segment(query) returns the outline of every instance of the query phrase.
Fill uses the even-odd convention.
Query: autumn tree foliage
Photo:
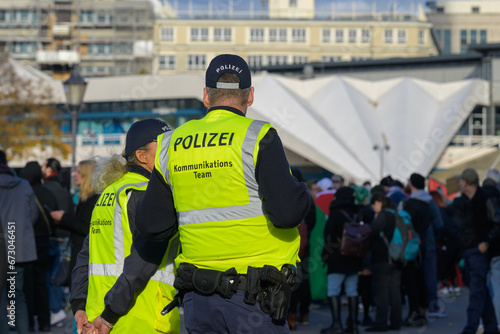
[[[9,159],[23,159],[31,156],[34,150],[49,151],[53,155],[66,157],[71,152],[71,147],[62,142],[61,121],[55,117],[61,112],[55,108],[52,89],[47,83],[40,80],[30,80],[18,73],[8,55],[3,53],[0,58],[0,148],[6,152]]]

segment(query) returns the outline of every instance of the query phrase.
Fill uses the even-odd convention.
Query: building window
[[[304,64],[308,62],[308,57],[306,56],[293,56],[293,64]]]
[[[232,37],[232,32],[231,28],[215,28],[214,31],[214,41],[231,41]]]
[[[279,30],[278,40],[281,42],[286,42],[287,40],[287,29],[281,28]]]
[[[326,43],[330,42],[330,36],[331,32],[330,29],[323,29],[322,32],[322,41]]]
[[[113,45],[110,43],[97,43],[93,44],[89,44],[88,47],[88,52],[89,54],[98,55],[108,55],[113,53]]]
[[[362,41],[363,43],[367,43],[371,42],[371,31],[368,29],[363,29],[362,32]]]
[[[97,22],[100,23],[108,23],[112,21],[112,17],[108,12],[102,11],[103,12],[98,12],[97,17]]]
[[[472,13],[480,13],[480,8],[478,7],[472,7]]]
[[[206,66],[206,55],[189,55],[188,58],[188,70],[204,70]]]
[[[132,55],[133,53],[133,44],[131,43],[120,43],[116,44],[116,54],[125,55]]]
[[[477,44],[477,30],[471,30],[470,33],[470,44]]]
[[[0,21],[6,21],[6,11],[4,10],[0,10]]]
[[[173,55],[160,55],[159,58],[159,68],[163,70],[174,70],[175,68],[175,56]]]
[[[467,52],[467,30],[464,30],[464,29],[460,31],[460,52],[463,54]]]
[[[289,3],[289,7],[294,8],[298,7],[297,6],[297,0],[290,0]]]
[[[295,42],[305,42],[306,40],[306,34],[305,29],[292,29],[292,40]]]
[[[340,56],[322,56],[321,61],[321,62],[325,63],[334,62],[338,62],[342,61],[342,57]]]
[[[252,28],[250,34],[250,38],[251,42],[260,42],[264,41],[264,29],[260,28]]]
[[[272,27],[269,31],[269,41],[273,42],[277,41],[277,30],[279,29],[273,28]]]
[[[344,39],[344,33],[343,29],[336,29],[336,42],[338,43],[342,43]]]
[[[287,63],[287,56],[268,56],[267,59],[268,65],[272,65],[270,66],[277,65],[283,65]]]
[[[281,28],[279,29],[275,28],[271,28],[269,31],[269,40],[274,42],[277,41],[282,42],[286,42],[287,38],[287,29],[285,28]]]
[[[480,43],[487,43],[487,30],[480,30]]]
[[[400,30],[402,29],[398,30],[398,43],[403,44],[407,42],[407,31],[405,30]]]
[[[14,20],[14,21],[19,22],[26,22],[30,20],[30,12],[27,10],[16,10],[13,12]]]
[[[36,49],[35,44],[36,43],[26,42],[13,42],[12,48],[13,52],[13,53],[20,54],[27,54],[34,53]]]
[[[425,31],[423,30],[419,30],[419,44],[423,45],[424,43],[425,45]]]
[[[444,29],[444,35],[443,50],[443,54],[451,54],[451,30],[449,29]]]
[[[160,30],[160,40],[163,41],[173,41],[174,39],[174,28],[172,27],[161,27]]]
[[[94,13],[93,11],[85,10],[81,10],[80,13],[79,17],[79,21],[85,23],[94,22]]]
[[[260,55],[250,55],[248,58],[249,67],[258,68],[262,67],[262,56]]]
[[[353,57],[352,57],[351,61],[365,61],[370,59],[370,57],[362,56],[355,56]]]
[[[437,13],[444,13],[444,7],[437,7],[436,10]]]
[[[385,43],[393,43],[393,31],[390,29],[386,29],[384,33],[384,34],[385,40],[384,38]]]
[[[349,43],[356,43],[357,39],[357,30],[353,29],[349,29]]]
[[[191,28],[191,41],[208,41],[208,28]]]

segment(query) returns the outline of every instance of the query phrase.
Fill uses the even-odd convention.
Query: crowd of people
[[[485,333],[499,333],[497,320],[500,316],[498,274],[500,223],[498,215],[500,208],[500,172],[495,169],[489,170],[481,186],[477,172],[469,167],[461,173],[459,182],[460,192],[453,198],[448,198],[440,187],[427,193],[425,177],[417,173],[412,174],[405,184],[386,175],[375,187],[369,181],[357,187],[352,181],[346,184],[342,176],[336,175],[309,184],[310,192],[314,199],[315,218],[303,221],[307,226],[309,255],[302,260],[309,263],[307,276],[311,294],[302,300],[307,304],[327,300],[331,312],[332,324],[324,329],[320,333],[359,333],[358,327],[363,326],[365,332],[385,332],[389,330],[400,330],[403,326],[419,327],[428,326],[428,318],[443,318],[447,316],[439,297],[458,296],[464,284],[470,289],[470,297],[467,309],[467,323],[462,333],[475,333],[481,325]],[[401,260],[394,259],[390,249],[399,219],[407,220],[418,243],[418,252],[415,257]],[[344,255],[341,244],[346,235],[347,225],[354,223],[370,226],[370,237],[363,241],[368,245],[368,250],[364,256]],[[292,330],[298,325],[307,323],[308,307],[301,307],[299,315],[295,306],[290,309],[289,325]],[[346,300],[349,316],[346,323],[341,324],[342,297]],[[408,304],[408,314],[402,314],[402,303]],[[362,319],[357,318],[359,309],[363,311]],[[321,270],[323,264],[328,270]],[[323,236],[319,243],[318,236]]]

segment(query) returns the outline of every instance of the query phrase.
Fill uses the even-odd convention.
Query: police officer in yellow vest
[[[113,333],[179,333],[180,321],[178,312],[171,312],[167,317],[160,314],[165,303],[171,301],[176,293],[172,286],[174,277],[173,270],[173,261],[178,252],[178,238],[172,238],[169,244],[147,242],[150,255],[138,253],[132,245],[133,234],[135,229],[135,208],[147,187],[150,174],[153,169],[157,144],[156,139],[158,135],[170,130],[165,122],[154,119],[146,119],[133,124],[127,134],[126,145],[123,158],[117,155],[100,159],[93,183],[97,189],[103,190],[92,213],[91,227],[73,274],[71,303],[77,324],[77,331],[87,333],[107,332],[113,328]],[[134,275],[121,275],[125,264],[135,272],[140,271],[145,275],[144,279],[139,279]],[[139,235],[135,235],[134,242],[145,242]],[[136,297],[135,291],[143,291]],[[119,276],[121,280],[115,285]]]
[[[251,75],[247,64],[240,56],[224,54],[213,59],[207,70],[203,101],[209,112],[202,119],[189,121],[176,129],[159,136],[155,166],[144,199],[137,209],[138,233],[151,240],[171,239],[179,231],[182,249],[175,261],[178,267],[175,285],[183,298],[185,326],[190,333],[289,333],[286,319],[290,290],[293,285],[293,269],[298,259],[299,239],[297,227],[305,215],[310,204],[305,186],[292,177],[278,133],[269,123],[244,117],[254,98],[254,89],[251,85]]]

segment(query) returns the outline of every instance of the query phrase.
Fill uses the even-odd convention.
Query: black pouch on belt
[[[257,268],[249,266],[247,269],[246,280],[244,302],[253,306],[257,301],[258,296],[261,291],[260,270]]]
[[[210,295],[214,294],[219,285],[223,272],[205,269],[197,269],[193,275],[193,285],[196,291],[206,295]]]
[[[193,277],[194,273],[197,269],[197,267],[191,264],[187,263],[181,263],[178,268],[174,283],[174,287],[180,291],[184,292],[188,292],[193,291]]]

